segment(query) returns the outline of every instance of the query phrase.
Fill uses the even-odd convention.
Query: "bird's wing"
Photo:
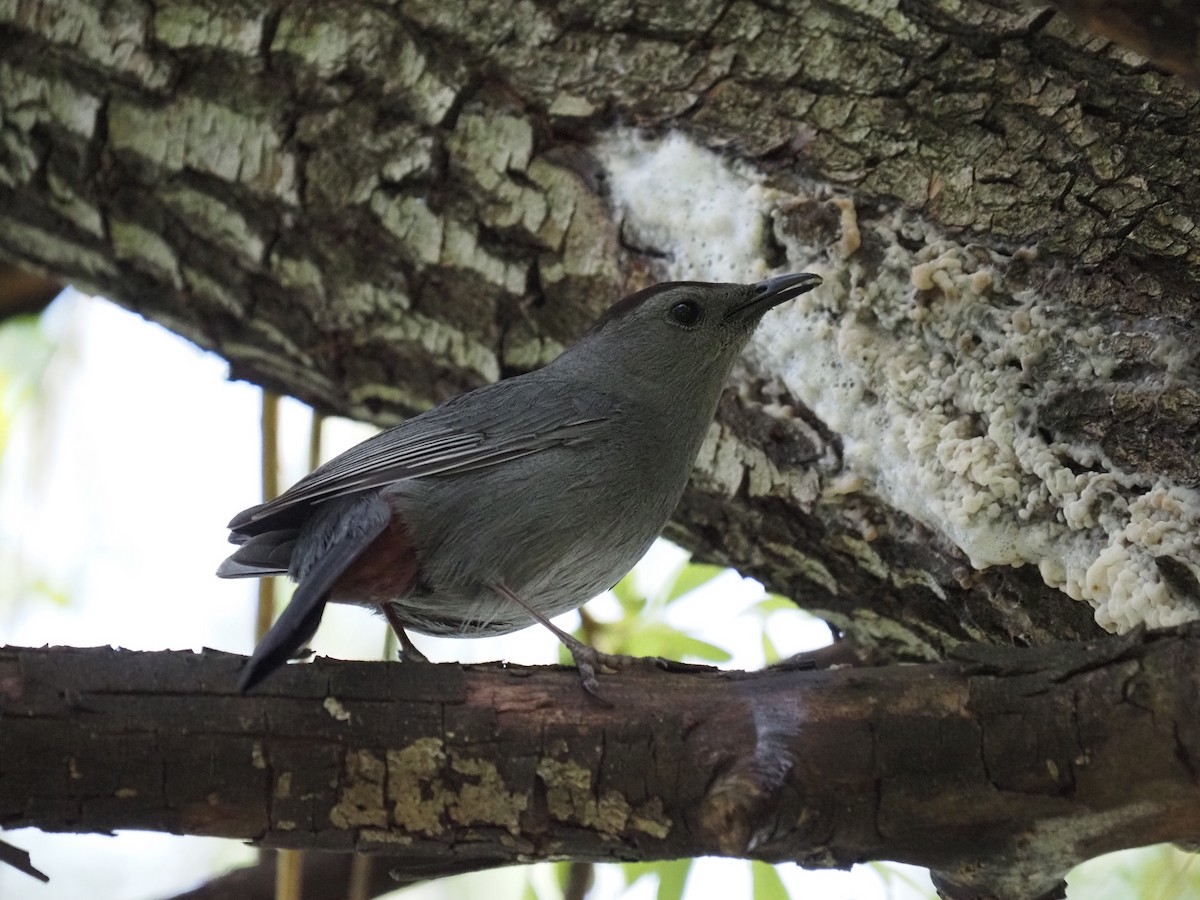
[[[231,540],[238,544],[309,505],[407,479],[461,473],[486,467],[592,437],[614,408],[613,403],[602,404],[596,395],[573,398],[569,404],[540,404],[534,393],[494,390],[510,383],[502,382],[463,396],[364,441],[320,467],[276,499],[241,512],[230,522]],[[462,402],[474,396],[476,403]]]

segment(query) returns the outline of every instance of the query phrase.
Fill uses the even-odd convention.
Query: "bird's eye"
[[[688,300],[675,303],[668,309],[667,316],[670,322],[685,328],[692,328],[698,325],[703,317],[703,311],[697,302]]]

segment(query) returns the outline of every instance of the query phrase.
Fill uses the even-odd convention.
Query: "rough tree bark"
[[[0,257],[101,292],[228,358],[233,372],[334,411],[387,423],[463,389],[546,362],[620,292],[663,277],[753,278],[780,267],[819,269],[827,284],[796,310],[771,318],[724,403],[670,535],[707,558],[732,564],[829,619],[846,637],[886,658],[938,660],[964,641],[1027,645],[1196,618],[1200,567],[1200,381],[1195,294],[1200,258],[1197,95],[1178,79],[1047,11],[1008,0],[988,2],[766,4],[733,0],[689,4],[474,2],[224,4],[0,1]],[[1125,35],[1193,79],[1195,31],[1172,26],[1152,2],[1063,4],[1108,35]]]
[[[456,4],[223,6],[11,3],[1,35],[3,253],[106,293],[229,358],[234,371],[340,413],[388,422],[470,386],[545,362],[624,289],[675,271],[664,253],[703,269],[684,235],[644,226],[628,198],[615,197],[617,124],[686,131],[698,143],[753,162],[766,187],[718,197],[724,216],[769,222],[750,242],[746,264],[814,266],[833,277],[799,336],[822,340],[846,372],[841,391],[762,368],[787,362],[762,354],[727,403],[671,535],[799,600],[860,641],[931,659],[963,639],[1032,642],[1093,634],[1092,611],[1066,594],[1106,603],[1113,585],[1088,584],[1087,568],[1123,543],[1131,516],[1109,508],[1165,505],[1153,487],[1195,486],[1197,384],[1191,355],[1197,207],[1195,95],[1118,48],[1093,40],[1047,12],[1007,3],[902,8],[715,3],[648,11],[625,5]],[[1196,549],[1135,553],[1130,577],[1162,582],[1174,620],[1192,613]],[[1009,532],[1037,525],[1040,547],[992,552],[1013,535],[963,535],[991,513]],[[931,375],[917,392],[865,352],[875,342]],[[886,484],[893,459],[845,459],[849,437],[855,451],[900,441],[909,466]],[[972,392],[948,376],[1008,366],[1013,372]],[[882,435],[847,434],[847,414],[889,421]],[[944,502],[896,497],[913,478]],[[1137,615],[1106,609],[1105,625],[1135,625]],[[1017,438],[988,433],[1000,418]],[[1077,543],[1059,557],[1043,545]]]
[[[259,697],[238,696],[233,689],[241,656],[64,649],[0,651],[0,683],[8,723],[0,735],[1,758],[23,760],[0,779],[0,822],[59,830],[149,829],[257,839],[265,846],[385,853],[404,879],[543,859],[642,860],[713,854],[832,867],[885,857],[930,866],[947,897],[1051,897],[1067,869],[1092,855],[1141,843],[1200,838],[1200,690],[1193,676],[1200,664],[1200,631],[1173,636],[1116,638],[1030,650],[986,648],[965,661],[932,665],[751,673],[628,671],[604,679],[605,704],[581,701],[574,671],[515,667],[321,662],[287,668]]]

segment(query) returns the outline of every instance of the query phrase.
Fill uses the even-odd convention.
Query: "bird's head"
[[[652,286],[616,302],[568,353],[619,373],[681,392],[693,386],[723,384],[733,363],[766,312],[784,302],[810,290],[822,282],[816,274],[802,273],[773,276],[753,284],[670,282]]]

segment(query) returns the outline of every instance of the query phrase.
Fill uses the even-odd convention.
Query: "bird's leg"
[[[491,585],[492,590],[516,604],[542,625],[554,634],[572,655],[580,677],[581,684],[585,691],[602,702],[608,703],[599,693],[599,687],[596,675],[598,668],[605,668],[611,671],[616,671],[640,660],[634,657],[604,653],[576,638],[555,625],[546,617],[523,601],[518,595],[503,585],[498,583]]]
[[[394,605],[389,602],[380,603],[380,608],[391,627],[397,636],[401,649],[399,654],[402,660],[410,660],[416,662],[427,663],[428,659],[413,643],[407,634],[403,623],[398,614]]]

